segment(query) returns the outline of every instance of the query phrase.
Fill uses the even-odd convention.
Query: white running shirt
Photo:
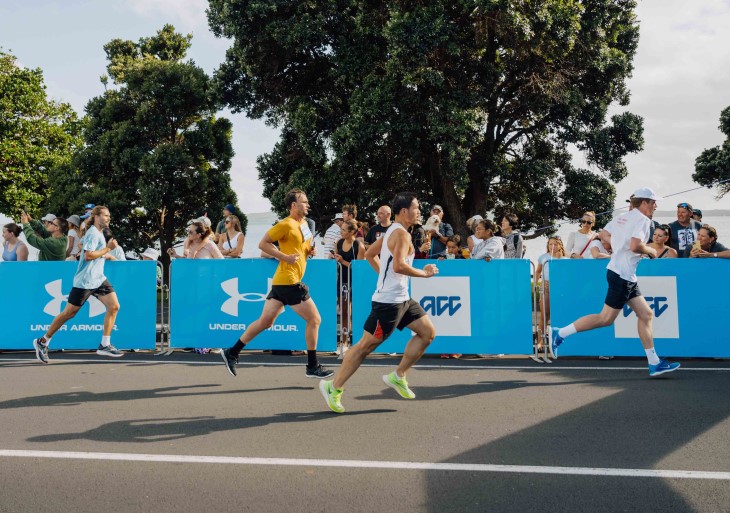
[[[385,233],[380,253],[380,272],[375,292],[372,297],[372,301],[383,303],[401,303],[410,300],[408,276],[397,273],[393,270],[393,255],[388,246],[389,239],[392,233],[396,230],[406,230],[400,223],[393,223]],[[411,243],[411,251],[405,259],[408,265],[412,265],[415,256],[415,252]]]
[[[621,215],[610,222],[605,228],[611,235],[612,256],[607,268],[616,273],[623,279],[634,283],[638,281],[636,271],[641,255],[630,251],[631,238],[636,238],[643,242],[647,240],[651,224],[650,219],[643,214],[637,208],[626,213]]]

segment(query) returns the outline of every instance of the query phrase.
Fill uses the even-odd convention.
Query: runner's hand
[[[292,254],[290,255],[286,255],[281,259],[285,262],[291,265],[295,264],[298,260],[300,255],[296,254]]]
[[[118,243],[117,243],[116,239],[110,239],[107,244],[107,247],[111,250],[112,250],[118,247]]]
[[[425,278],[426,277],[431,277],[437,274],[438,274],[439,270],[435,264],[426,264],[428,265],[424,266],[423,270],[426,274]]]

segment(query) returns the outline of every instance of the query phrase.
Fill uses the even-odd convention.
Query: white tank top
[[[409,283],[408,276],[397,273],[393,270],[393,256],[388,246],[390,236],[396,230],[406,230],[400,223],[393,223],[388,229],[383,237],[382,247],[380,253],[380,272],[375,292],[372,297],[373,301],[381,303],[401,303],[409,300],[410,296],[408,287]],[[407,265],[412,265],[415,255],[412,245],[411,250],[406,259]]]
[[[224,249],[229,251],[236,248],[238,239],[242,232],[237,232],[235,236],[231,238],[229,243],[228,239],[226,236],[226,232],[220,235],[225,239],[222,245]],[[239,258],[243,255],[240,255],[236,258]]]

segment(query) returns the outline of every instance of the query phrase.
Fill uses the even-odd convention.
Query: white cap
[[[200,222],[209,229],[211,226],[211,219],[205,216],[201,216],[201,217],[195,219],[193,222]]]
[[[654,200],[655,201],[663,200],[663,198],[656,194],[653,189],[646,187],[637,189],[632,196],[634,198]]]
[[[41,221],[50,222],[54,221],[56,218],[57,217],[53,214],[49,213],[43,217],[42,216]]]
[[[147,248],[142,254],[143,257],[147,257],[153,260],[157,260],[159,257],[159,251],[153,248]]]
[[[333,219],[332,220],[334,221],[339,220],[343,220],[343,215],[340,211],[340,213],[336,213]]]
[[[477,214],[467,220],[466,223],[467,226],[470,227],[475,223],[484,219],[481,215]]]

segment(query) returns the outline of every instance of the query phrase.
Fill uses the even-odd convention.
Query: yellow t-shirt
[[[280,261],[272,281],[272,285],[293,285],[301,282],[306,268],[307,256],[312,246],[313,238],[305,219],[300,223],[291,217],[287,217],[272,227],[267,233],[272,240],[278,242],[280,251],[287,255],[298,254],[299,258],[295,264],[290,264]]]

